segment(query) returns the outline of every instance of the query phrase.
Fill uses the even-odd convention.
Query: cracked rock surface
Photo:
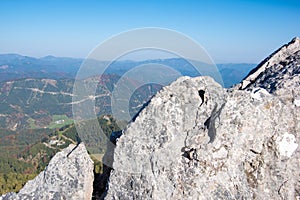
[[[300,198],[300,154],[299,150],[300,132],[300,112],[299,73],[299,46],[289,42],[283,53],[279,48],[276,55],[282,53],[285,57],[267,58],[272,61],[272,66],[260,70],[260,78],[255,77],[256,82],[252,82],[245,90],[236,88],[225,90],[210,77],[200,77],[194,78],[182,77],[160,91],[140,114],[134,122],[130,124],[119,139],[114,154],[113,170],[110,177],[106,199],[271,199],[295,199]],[[287,51],[292,44],[293,51]]]

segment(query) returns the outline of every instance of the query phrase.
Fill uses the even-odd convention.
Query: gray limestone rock
[[[93,161],[91,160],[83,143],[76,146],[72,144],[68,147],[54,156],[45,170],[39,174],[36,178],[26,183],[24,187],[17,193],[9,193],[0,197],[1,200],[47,200],[52,199],[58,200],[62,199],[83,200],[91,199],[93,190],[93,182],[94,178],[93,169]]]
[[[235,88],[226,90],[209,77],[200,77],[194,78],[182,77],[163,89],[151,100],[149,104],[139,115],[135,121],[129,125],[117,142],[114,154],[113,170],[110,177],[106,199],[253,199],[300,199],[300,152],[299,148],[300,136],[300,127],[299,54],[300,47],[298,39],[294,39],[290,44],[285,46],[268,58],[271,67],[259,68],[260,73],[254,78],[245,78],[252,83],[240,89]]]

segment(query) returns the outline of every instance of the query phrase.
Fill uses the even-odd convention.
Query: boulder
[[[23,188],[17,193],[9,193],[0,197],[1,200],[29,200],[36,199],[40,200],[59,199],[87,200],[92,198],[94,174],[93,173],[93,162],[89,156],[85,147],[83,143],[78,144],[77,146],[72,144],[68,147],[55,155],[51,160],[46,169],[39,174],[36,178],[32,180],[27,182]]]

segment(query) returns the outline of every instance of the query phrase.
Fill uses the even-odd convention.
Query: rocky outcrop
[[[294,38],[289,44],[285,45],[278,50],[274,53],[251,72],[249,76],[244,79],[240,85],[239,84],[240,89],[248,90],[252,90],[257,87],[262,88],[275,95],[287,103],[292,102],[298,106],[300,106],[300,55],[300,38]]]
[[[281,81],[293,78],[293,76],[299,74],[300,68],[299,70],[300,40],[297,36],[292,41],[285,45],[284,45],[264,60],[255,68],[251,71],[247,77],[243,79],[243,81],[239,85],[240,89],[252,88],[258,85],[265,87],[271,92],[277,89],[276,86],[280,85]]]
[[[1,200],[27,200],[35,199],[42,200],[57,199],[61,199],[84,200],[91,199],[93,190],[93,182],[94,178],[93,171],[93,161],[91,160],[83,143],[76,146],[72,144],[69,147],[58,153],[52,158],[49,164],[46,169],[42,172],[34,179],[30,181],[17,193],[9,193],[0,197]]]
[[[114,154],[113,170],[110,177],[106,199],[295,199],[300,198],[300,155],[299,144],[300,140],[299,73],[299,39],[294,39],[291,43],[278,50],[246,78],[240,88],[225,90],[210,77],[200,77],[194,78],[182,77],[169,86],[165,87],[153,98],[149,104],[127,128],[117,142]]]

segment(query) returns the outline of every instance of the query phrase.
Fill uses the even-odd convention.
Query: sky
[[[282,0],[197,0],[175,1],[167,0],[163,1],[155,0],[150,1],[142,0],[117,1],[99,0],[63,0],[42,1],[24,0],[0,0],[0,54],[7,53],[16,53],[27,56],[40,57],[50,55],[62,57],[75,57],[86,58],[95,47],[108,38],[128,30],[147,27],[158,27],[170,29],[180,32],[190,37],[203,46],[216,63],[258,63],[267,56],[282,45],[288,42],[295,36],[300,36],[300,0]]]

